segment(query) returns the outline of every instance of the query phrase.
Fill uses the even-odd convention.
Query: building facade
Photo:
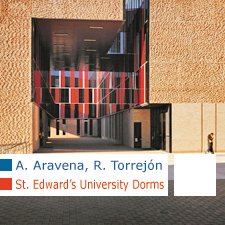
[[[161,149],[171,152],[204,152],[207,147],[207,133],[215,132],[214,148],[216,152],[225,151],[225,126],[225,110],[223,88],[224,82],[224,5],[222,0],[192,1],[124,0],[88,1],[22,0],[12,1],[4,0],[1,4],[0,26],[1,30],[0,88],[1,119],[0,134],[0,144],[21,143],[29,143],[32,152],[36,150],[46,142],[48,137],[63,136],[73,137],[77,135],[107,138],[134,148]]]

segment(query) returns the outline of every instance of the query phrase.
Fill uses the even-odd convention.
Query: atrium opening
[[[47,144],[51,138],[65,138],[96,137],[109,140],[121,145],[125,145],[131,148],[144,149],[162,149],[170,151],[170,104],[149,104],[149,18],[148,0],[145,5],[137,5],[132,7],[125,5],[125,20],[121,21],[49,19],[32,18],[32,99],[35,104],[33,108],[34,121],[33,130],[34,150]]]

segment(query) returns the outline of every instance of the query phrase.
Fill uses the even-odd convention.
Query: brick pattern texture
[[[90,0],[1,0],[0,3],[0,144],[28,142],[32,145],[32,114],[31,91],[31,18],[50,18],[73,19],[111,20],[123,20],[123,0],[103,0],[105,1],[97,0],[88,1]]]
[[[150,3],[150,94],[150,103],[202,103],[225,102],[224,88],[225,88],[224,66],[225,60],[224,50],[225,42],[225,4],[224,0],[151,0]]]

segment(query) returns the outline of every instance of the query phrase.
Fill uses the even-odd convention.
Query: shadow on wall
[[[60,120],[53,119],[50,123],[50,135],[51,139],[52,137],[56,138],[58,137],[65,138],[69,137],[74,138],[78,138],[81,136],[77,135],[77,121],[75,120],[67,120],[65,124],[63,124],[63,120],[62,119]],[[62,127],[65,126],[64,128]],[[63,132],[64,131],[66,132]]]

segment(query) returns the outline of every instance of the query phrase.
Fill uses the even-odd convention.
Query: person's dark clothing
[[[211,154],[214,154],[213,147],[213,137],[209,134],[207,138],[208,146],[207,150],[206,150],[205,154],[209,151],[213,153]]]

